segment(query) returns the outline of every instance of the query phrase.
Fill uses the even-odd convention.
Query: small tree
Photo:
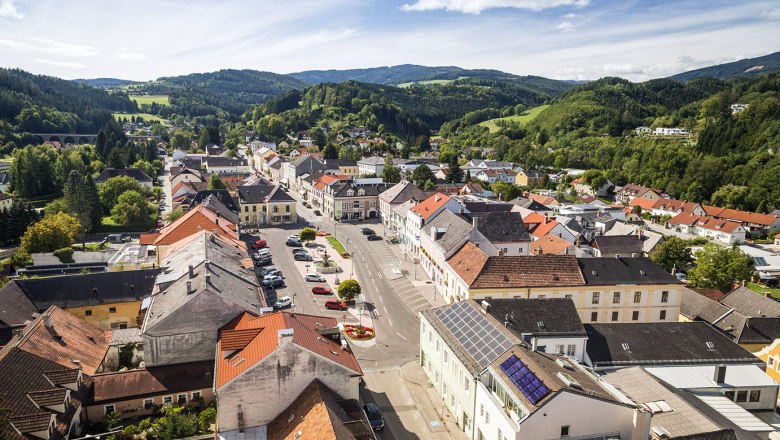
[[[211,174],[210,179],[208,185],[208,189],[211,190],[222,189],[226,189],[227,187],[225,183],[221,180],[217,174]]]
[[[299,237],[301,241],[308,242],[312,241],[316,239],[316,231],[312,228],[303,228],[299,233]]]
[[[131,190],[126,192],[119,196],[116,205],[112,208],[111,213],[112,219],[118,224],[125,226],[145,226],[149,220],[149,212],[148,204],[140,193]]]
[[[21,239],[22,248],[29,253],[44,252],[51,252],[58,249],[70,246],[81,233],[81,227],[77,219],[67,214],[61,212],[55,214],[46,216],[41,220],[29,226]]]
[[[341,282],[338,288],[338,294],[341,299],[345,301],[353,301],[361,292],[361,287],[356,280],[346,280]]]

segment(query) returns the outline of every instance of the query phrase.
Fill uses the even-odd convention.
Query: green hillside
[[[685,72],[670,77],[673,79],[684,82],[697,78],[706,77],[722,79],[738,77],[757,77],[769,73],[780,71],[780,52],[776,52],[771,54],[760,57],[745,59],[734,62],[712,66]]]

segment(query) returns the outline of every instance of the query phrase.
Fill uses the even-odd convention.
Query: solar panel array
[[[500,368],[512,381],[529,400],[532,404],[536,405],[540,400],[551,392],[536,375],[518,358],[513,354],[508,359],[501,363]]]
[[[460,302],[444,309],[437,309],[435,313],[437,317],[457,339],[464,348],[473,358],[481,368],[485,368],[514,344],[484,317],[482,313],[466,302]]]

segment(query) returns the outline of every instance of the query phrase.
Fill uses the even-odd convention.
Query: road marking
[[[393,326],[392,322],[390,318],[388,318],[388,322],[389,322],[391,326]]]
[[[373,284],[376,286],[376,282],[374,278],[371,279]]]
[[[384,310],[386,314],[388,313],[385,306],[383,306],[383,310]]]
[[[370,269],[367,269],[369,276],[370,278],[372,276],[371,273]]]
[[[408,339],[402,335],[400,333],[396,332],[397,335],[406,341],[408,341]]]
[[[379,298],[380,302],[384,303],[383,302],[383,298],[380,294]],[[378,289],[377,290],[378,292]]]

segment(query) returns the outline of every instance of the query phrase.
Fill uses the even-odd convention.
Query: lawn
[[[348,255],[346,250],[342,244],[335,237],[331,235],[332,236],[325,236],[326,240],[330,243],[334,250],[342,256]]]
[[[748,288],[756,292],[763,294],[764,292],[768,292],[774,297],[780,299],[780,289],[764,287],[754,283],[748,281],[747,286]]]
[[[111,216],[104,216],[101,221],[101,225],[97,227],[96,232],[114,233],[127,232],[145,232],[151,229],[154,226],[141,226],[131,227],[125,226],[115,223]],[[155,212],[149,216],[150,225],[154,225],[158,214]]]
[[[417,85],[421,86],[428,85],[441,85],[450,83],[456,80],[449,80],[441,79],[439,80],[428,80],[409,82],[398,84],[398,87],[403,88],[407,88],[413,85]],[[463,79],[468,77],[460,77],[457,79]]]
[[[478,125],[487,127],[491,133],[497,132],[501,128],[496,123],[496,121],[509,121],[523,125],[535,119],[542,111],[546,109],[550,105],[543,105],[529,109],[521,115],[516,115],[485,121]]]
[[[128,98],[136,102],[139,106],[145,104],[152,105],[150,104],[156,103],[159,105],[169,105],[170,103],[169,95],[134,95],[130,94]]]
[[[146,121],[158,121],[162,123],[167,124],[168,122],[158,116],[146,113],[113,113],[113,115],[116,119],[123,118],[127,118],[128,120],[132,117],[142,117]]]

